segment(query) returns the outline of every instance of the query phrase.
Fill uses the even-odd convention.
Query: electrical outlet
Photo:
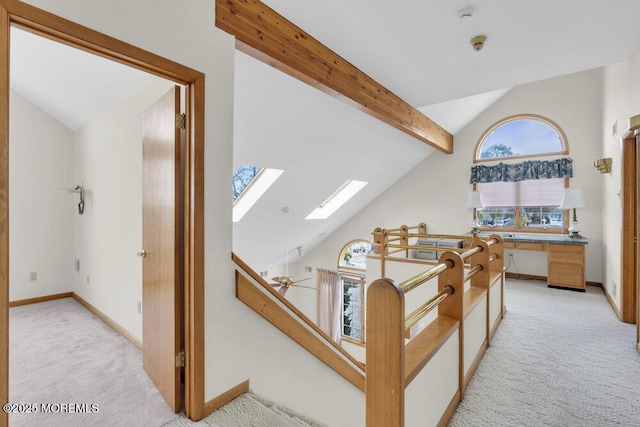
[[[268,275],[268,271],[261,271],[260,273],[260,277],[267,277]]]
[[[305,266],[305,272],[310,273],[312,272],[312,267],[310,266]]]
[[[37,272],[30,272],[29,275],[29,281],[36,281],[37,279]]]
[[[617,294],[617,283],[614,281],[612,281],[612,291],[614,298]]]
[[[137,301],[137,313],[140,314],[141,314],[142,308],[141,301]]]
[[[88,274],[86,277],[86,284],[89,285],[90,283],[90,277]]]
[[[80,260],[76,258],[75,260],[74,258],[74,268],[76,272],[79,272],[80,270]]]

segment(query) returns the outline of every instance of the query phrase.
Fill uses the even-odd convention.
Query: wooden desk
[[[588,243],[587,239],[572,239],[565,235],[543,235],[537,236],[503,233],[504,243],[504,249],[543,251],[547,252],[547,283],[549,287],[567,288],[584,292],[586,283],[585,272],[585,247]]]

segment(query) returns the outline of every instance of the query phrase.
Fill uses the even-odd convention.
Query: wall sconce
[[[594,161],[594,167],[595,167],[602,173],[611,173],[612,158],[602,158],[604,159],[599,159]]]
[[[477,216],[477,211],[484,208],[481,198],[480,192],[476,191],[468,192],[467,203],[467,210],[473,210],[472,231],[477,232],[480,226],[480,223]]]

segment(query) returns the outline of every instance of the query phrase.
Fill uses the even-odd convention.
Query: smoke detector
[[[473,46],[474,50],[479,51],[482,49],[487,38],[485,35],[477,35],[470,40],[471,45]]]
[[[475,16],[475,8],[471,7],[466,7],[458,12],[458,18],[460,22],[465,23],[471,21]]]

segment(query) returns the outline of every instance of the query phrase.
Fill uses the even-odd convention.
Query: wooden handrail
[[[423,250],[434,250],[443,251],[464,252],[469,249],[461,248],[439,247],[426,246],[420,245],[405,245],[389,244],[383,245],[377,244],[373,244],[373,246],[383,246],[390,249],[390,248],[402,250],[410,249]]]
[[[411,313],[405,320],[405,330],[408,330],[435,308],[450,295],[454,293],[454,288],[451,286],[446,286],[443,290],[437,293],[437,294]]]
[[[445,262],[437,265],[431,269],[423,273],[417,275],[403,282],[400,286],[404,294],[412,290],[416,288],[427,281],[437,276],[444,271],[453,266],[449,263]]]
[[[393,254],[404,251],[406,249],[402,248],[398,248],[400,249],[397,249],[393,251],[389,251],[388,254]],[[390,247],[390,245],[387,246]]]
[[[273,325],[288,336],[313,355],[362,391],[365,391],[365,378],[363,372],[343,358],[323,340],[313,333],[293,316],[286,311],[236,269],[236,297]]]
[[[477,264],[467,272],[465,273],[464,278],[464,282],[466,282],[472,278],[475,275],[480,272],[484,269],[482,265],[481,264]]]
[[[376,279],[368,288],[366,313],[367,369],[366,394],[367,427],[400,427],[404,425],[404,389],[418,375],[428,362],[456,331],[458,335],[458,390],[454,399],[461,399],[471,375],[475,369],[473,362],[467,373],[466,363],[473,354],[465,355],[465,317],[480,304],[486,304],[485,324],[486,336],[481,352],[488,344],[491,327],[490,322],[491,286],[497,274],[503,274],[503,250],[502,237],[498,235],[480,238],[476,233],[470,236],[433,235],[409,233],[404,225],[397,234],[394,230],[375,229],[375,249],[381,260],[382,277],[384,277],[384,263],[388,253],[390,249],[429,249],[442,253],[437,264],[430,269],[399,284],[388,278]],[[438,293],[404,318],[405,293],[436,277],[438,278]],[[470,249],[416,246],[407,244],[409,238],[435,236],[442,238],[456,238],[470,240]],[[407,336],[406,332],[436,307],[438,311],[437,317],[413,336]],[[465,293],[465,281],[470,281],[470,289]],[[400,239],[402,244],[389,244]]]
[[[490,246],[499,243],[499,241],[497,237],[491,236],[493,237],[487,238],[486,243]]]
[[[276,291],[261,277],[234,253],[232,251],[232,259],[238,266],[258,283],[272,295],[276,298],[292,312],[303,322],[324,338],[328,345],[332,347],[360,369],[364,375],[365,369],[365,365],[356,359],[320,328],[289,301]]]
[[[473,248],[466,251],[462,253],[461,254],[462,259],[465,260],[470,257],[474,255],[483,251],[483,250],[482,246],[477,246]]]
[[[435,238],[452,239],[467,240],[471,240],[473,236],[467,235],[461,235],[441,234],[409,234],[408,237],[413,238]]]

